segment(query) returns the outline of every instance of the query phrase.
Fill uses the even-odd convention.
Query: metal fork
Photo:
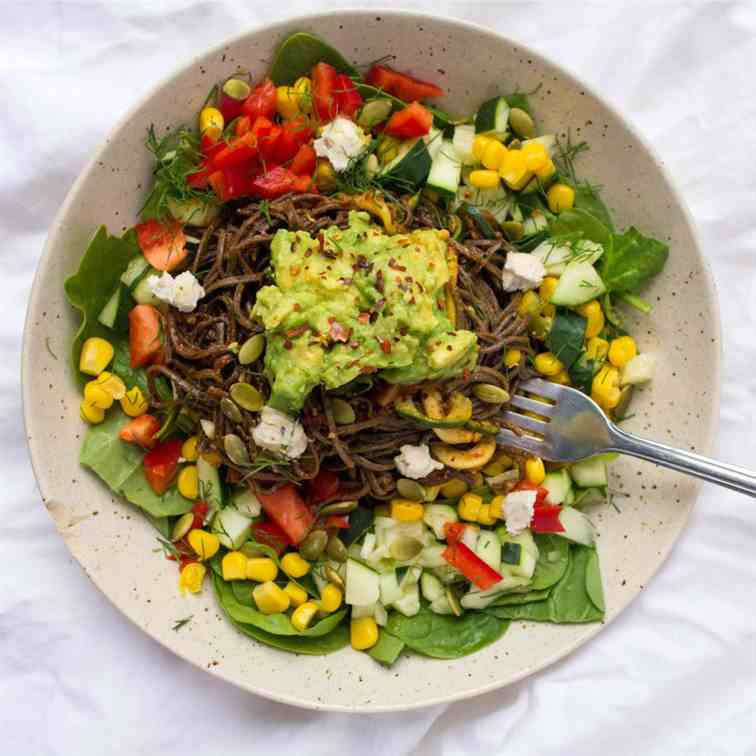
[[[499,433],[497,439],[502,444],[522,449],[549,461],[564,462],[580,460],[593,455],[612,451],[637,457],[732,489],[756,497],[756,475],[741,468],[635,436],[619,428],[609,420],[597,404],[586,395],[573,388],[538,379],[532,379],[521,384],[511,398],[505,419],[523,435],[506,428]],[[535,413],[538,418],[523,413]]]

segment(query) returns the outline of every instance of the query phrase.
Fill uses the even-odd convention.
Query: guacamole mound
[[[474,332],[454,329],[446,313],[445,290],[449,279],[446,232],[433,229],[416,230],[406,234],[388,235],[371,223],[367,212],[350,211],[348,228],[328,227],[314,238],[304,231],[278,230],[271,243],[272,263],[276,285],[263,287],[258,293],[252,315],[265,325],[267,341],[265,368],[273,389],[269,404],[282,411],[294,412],[300,409],[309,393],[320,384],[332,390],[348,383],[361,374],[376,373],[389,382],[406,383],[449,378],[477,363],[477,341]]]

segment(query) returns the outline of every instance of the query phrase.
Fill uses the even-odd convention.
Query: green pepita
[[[338,502],[333,502],[324,506],[318,513],[322,515],[347,514],[357,509],[358,501],[340,501]]]
[[[263,396],[260,391],[249,383],[235,383],[230,388],[229,392],[231,397],[235,403],[244,409],[254,412],[259,411],[264,405],[265,401]]]
[[[264,334],[259,333],[252,336],[246,340],[239,350],[238,357],[240,364],[244,365],[251,364],[260,358],[265,348],[266,341]]]
[[[391,557],[398,561],[409,561],[419,555],[423,548],[422,542],[411,536],[403,535],[399,535],[390,543],[389,550]]]
[[[502,229],[506,237],[511,241],[516,241],[522,238],[525,229],[522,222],[509,220],[501,224]]]
[[[530,138],[535,136],[535,124],[532,118],[526,111],[519,108],[511,108],[509,115],[509,122],[512,129],[517,135],[523,138]]]
[[[326,565],[324,569],[324,574],[327,580],[343,590],[345,588],[345,584],[343,580],[337,571],[330,565]]]
[[[310,532],[306,538],[299,544],[299,551],[302,557],[307,560],[313,562],[319,559],[326,547],[328,539],[328,536],[325,530],[317,529]]]
[[[191,530],[194,519],[194,514],[191,512],[187,512],[180,517],[175,524],[171,536],[171,540],[174,542],[181,540]]]
[[[345,400],[338,398],[331,399],[331,409],[335,422],[340,425],[347,425],[355,422],[356,416],[355,412],[351,405]]]
[[[326,550],[328,556],[338,562],[345,562],[348,556],[348,552],[346,546],[337,535],[331,535],[328,539]]]
[[[510,400],[510,395],[505,389],[492,384],[480,383],[473,386],[473,394],[481,401],[492,404],[504,404]]]
[[[403,498],[419,502],[424,501],[426,493],[424,487],[414,480],[401,478],[397,481],[396,486],[399,495]]]
[[[241,466],[245,466],[249,464],[250,460],[248,451],[246,446],[240,437],[234,434],[226,434],[223,439],[223,444],[225,453],[234,464]]]
[[[224,416],[229,419],[233,423],[240,423],[242,420],[242,415],[239,408],[232,400],[225,396],[220,402],[220,409]]]

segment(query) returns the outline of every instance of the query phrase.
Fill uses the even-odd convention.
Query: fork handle
[[[756,498],[756,474],[742,468],[705,457],[701,455],[673,448],[660,443],[635,436],[611,425],[611,450],[637,457],[705,480],[740,492]]]

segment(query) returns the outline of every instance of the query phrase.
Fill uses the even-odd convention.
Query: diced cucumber
[[[599,260],[604,253],[604,245],[587,239],[580,239],[572,243],[573,257],[576,261],[587,262],[593,265]]]
[[[403,615],[410,617],[417,615],[420,610],[420,592],[418,584],[416,582],[405,591],[400,599],[394,602],[392,606]]]
[[[545,216],[541,211],[536,209],[532,212],[531,216],[523,221],[523,236],[531,236],[543,231],[549,226]]]
[[[547,474],[541,486],[548,491],[548,502],[552,504],[563,504],[569,493],[572,487],[572,482],[566,469],[562,469]]]
[[[345,603],[352,605],[361,606],[377,602],[380,597],[380,576],[374,571],[362,564],[352,559],[348,559],[346,565],[346,588]]]
[[[443,144],[443,132],[437,128],[431,128],[429,132],[422,138],[426,145],[426,146],[432,162],[436,157],[440,151]]]
[[[656,360],[653,354],[649,353],[635,355],[622,369],[620,381],[622,386],[643,384],[650,381],[653,377],[656,365]]]
[[[597,456],[573,463],[569,468],[569,473],[576,485],[583,488],[596,487],[603,487],[608,485],[608,476],[606,460],[602,456]]]
[[[559,517],[564,530],[555,534],[573,542],[588,546],[592,546],[595,541],[595,530],[591,522],[583,513],[573,507],[563,507]]]
[[[451,140],[441,140],[440,147],[433,158],[426,184],[428,188],[433,189],[446,196],[451,197],[455,196],[459,186],[462,164]]]
[[[458,515],[455,509],[449,505],[437,504],[427,504],[424,510],[424,522],[431,528],[438,539],[445,539],[445,527],[447,523],[454,523],[458,521]]]
[[[218,537],[221,544],[230,549],[238,549],[246,541],[250,534],[251,518],[238,511],[235,507],[227,506],[216,513],[212,525],[211,529]]]
[[[423,570],[417,566],[412,566],[407,568],[399,581],[400,589],[404,592],[411,586],[419,583]]]
[[[539,554],[539,550],[530,530],[525,530],[515,536],[508,533],[505,527],[498,527],[496,533],[502,545],[502,553],[506,552],[509,547],[519,547],[519,558],[514,562],[503,564],[501,570],[504,575],[508,574],[512,576],[530,579],[534,573]],[[512,549],[513,558],[517,549]]]
[[[594,267],[589,262],[573,261],[568,264],[561,276],[550,301],[553,304],[573,307],[583,304],[600,296],[607,290],[604,283]]]
[[[502,546],[502,563],[506,568],[506,565],[519,565],[521,561],[523,549],[520,543],[507,543]]]
[[[441,581],[430,573],[424,572],[421,577],[420,585],[423,597],[429,602],[431,602],[440,597],[445,595],[445,590]]]
[[[388,606],[392,604],[397,600],[401,598],[402,594],[395,570],[379,576],[379,582],[380,600],[383,605]]]
[[[591,487],[592,488],[577,489],[575,492],[575,499],[572,505],[578,507],[587,506],[593,504],[604,503],[607,497],[605,488]]]
[[[150,269],[150,265],[141,254],[131,260],[123,274],[121,275],[120,280],[123,284],[131,289],[144,274]]]
[[[430,170],[432,159],[428,147],[423,139],[419,138],[412,143],[410,147],[398,155],[381,169],[379,175],[387,185],[395,183],[403,188],[418,188],[424,184]]]
[[[473,551],[475,552],[478,540],[479,527],[474,525],[467,524],[463,531],[460,539],[463,544]]]
[[[476,116],[475,125],[475,132],[478,134],[488,134],[493,135],[501,139],[505,138],[508,132],[508,127],[509,113],[510,109],[505,97],[495,97],[483,103],[480,107]]]
[[[212,509],[220,509],[223,505],[224,500],[223,491],[223,487],[218,470],[206,461],[201,455],[196,462],[199,481],[200,498]]]
[[[376,547],[376,538],[374,533],[367,533],[364,538],[362,545],[360,548],[360,558],[365,561],[369,560],[371,555]]]
[[[219,212],[220,208],[218,204],[210,200],[197,198],[191,198],[183,200],[168,198],[167,203],[168,209],[173,217],[183,224],[199,227],[206,227],[216,218]]]
[[[353,606],[351,612],[351,619],[355,620],[366,617],[370,617],[374,618],[377,624],[381,626],[385,626],[387,619],[387,613],[385,608],[382,603],[378,602],[373,604],[362,606]]]
[[[571,485],[567,492],[562,505],[569,506],[574,505],[575,499],[575,491],[574,486]]]
[[[121,299],[123,295],[123,288],[119,285],[114,292],[104,307],[103,307],[98,316],[98,322],[108,328],[113,329],[116,322],[120,305]]]
[[[532,255],[540,260],[544,266],[548,275],[558,276],[562,274],[573,255],[572,248],[567,244],[556,244],[552,239],[547,239],[537,246],[531,253]]]
[[[464,165],[472,165],[475,161],[472,150],[475,137],[475,126],[472,124],[464,124],[455,126],[453,138],[453,144],[458,156]]]
[[[446,545],[437,543],[425,546],[417,559],[418,565],[424,568],[442,567],[447,563],[442,555],[446,548]]]
[[[383,627],[387,624],[388,616],[387,610],[383,604],[378,601],[374,606],[373,612],[373,616],[376,622],[379,626]]]
[[[502,594],[516,590],[526,585],[531,581],[527,578],[519,577],[505,574],[497,584],[487,591],[480,591],[474,587],[466,594],[462,597],[460,602],[463,608],[470,609],[483,609],[494,601]]]
[[[360,112],[357,119],[358,125],[365,129],[369,129],[381,123],[387,119],[391,113],[393,106],[392,100],[384,98],[369,100],[363,107]]]
[[[133,299],[139,304],[148,304],[160,308],[165,307],[166,303],[155,296],[151,290],[149,283],[154,275],[158,275],[157,273],[151,274],[145,276],[139,280],[131,292]]]
[[[493,531],[482,529],[479,534],[475,550],[475,554],[493,569],[498,572],[501,565],[501,543],[498,537]]]
[[[445,593],[429,603],[429,607],[432,612],[442,615],[451,615],[454,613],[447,597]]]
[[[261,505],[259,500],[255,494],[248,488],[238,488],[233,491],[230,496],[230,503],[243,514],[251,518],[259,517],[261,513]]]
[[[396,522],[393,518],[380,516],[376,516],[374,519],[373,527],[378,547],[385,545],[388,539],[388,532],[392,529]]]

